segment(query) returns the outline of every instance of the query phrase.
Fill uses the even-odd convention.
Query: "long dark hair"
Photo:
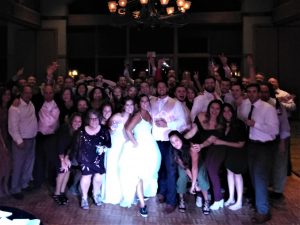
[[[229,108],[230,112],[231,110],[232,116],[232,117],[230,121],[228,121],[231,128],[237,125],[237,114],[235,110],[232,105],[228,103],[224,103],[223,105],[221,114],[223,115],[224,110],[226,107]]]
[[[184,137],[179,131],[175,130],[172,130],[168,135],[169,139],[173,136],[177,136],[182,142],[182,146],[180,150],[182,154],[180,158],[179,151],[175,150],[174,153],[175,160],[177,160],[179,158],[181,159],[185,167],[189,167],[191,165],[190,148],[190,142],[186,139]]]
[[[81,128],[84,122],[81,114],[82,113],[76,112],[74,112],[70,117],[69,121],[68,122],[69,131],[71,135],[75,132],[75,131],[72,126],[73,121],[75,117],[80,117],[82,121],[82,123]],[[80,127],[79,130],[81,129]]]
[[[224,122],[223,117],[221,112],[222,110],[222,106],[223,104],[221,100],[215,99],[211,101],[210,102],[208,105],[207,110],[205,114],[205,118],[204,123],[209,123],[211,117],[210,113],[210,109],[213,103],[214,104],[218,104],[220,107],[220,112],[218,116],[217,117],[217,127],[215,127],[219,130],[222,130],[224,127]]]

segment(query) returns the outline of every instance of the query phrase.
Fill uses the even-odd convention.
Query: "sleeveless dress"
[[[134,148],[132,142],[130,141],[125,142],[119,163],[120,167],[120,176],[121,186],[123,198],[120,204],[123,207],[130,207],[134,200],[136,189],[137,184],[140,178],[143,182],[144,196],[151,197],[155,196],[157,192],[158,185],[157,181],[158,177],[158,172],[160,167],[161,161],[161,155],[158,146],[151,133],[152,125],[148,122],[142,118],[142,120],[134,127],[133,132],[135,138],[138,144],[138,146]]]
[[[247,153],[245,147],[237,149],[237,148],[227,146],[226,149],[225,167],[231,171],[236,174],[240,174],[246,172],[248,164],[247,163]],[[246,129],[244,122],[240,120],[237,120],[235,126],[231,127],[229,131],[223,139],[223,140],[231,142],[236,142],[245,141],[247,140],[247,136]]]
[[[120,182],[119,167],[119,161],[123,146],[126,140],[124,132],[124,123],[118,123],[116,128],[111,134],[111,140],[112,144],[111,148],[107,150],[105,159],[106,175],[105,180],[104,187],[103,201],[104,203],[119,204],[122,198]]]

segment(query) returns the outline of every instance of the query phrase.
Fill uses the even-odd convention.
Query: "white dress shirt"
[[[38,127],[37,119],[35,113],[35,109],[31,101],[28,104],[20,98],[20,103],[18,107],[12,106],[10,107],[8,113],[8,130],[14,142],[18,144],[22,143],[24,138],[25,139],[33,138],[36,136]]]
[[[207,111],[207,107],[210,102],[211,101],[215,99],[216,93],[215,95],[212,93],[206,91],[206,90],[202,93],[204,94],[199,95],[195,98],[193,102],[193,106],[191,112],[191,120],[194,121],[195,117],[201,112],[205,112]],[[216,98],[220,99],[219,96]]]
[[[183,109],[184,113],[184,119],[185,123],[184,124],[180,130],[185,131],[187,131],[191,129],[192,125],[191,117],[191,113],[189,109],[186,105],[186,102],[182,102],[178,101],[181,105]]]
[[[168,136],[169,132],[173,130],[177,130],[180,132],[182,132],[184,128],[185,122],[185,114],[180,102],[168,96],[162,99],[158,98],[153,98],[151,102],[151,114],[153,119],[153,123],[152,134],[155,140],[158,141],[167,141],[169,140]],[[167,127],[160,127],[156,126],[155,121],[159,119],[165,119],[167,123]]]
[[[263,101],[259,99],[254,104],[253,102],[254,107],[251,119],[255,121],[254,127],[250,127],[249,139],[251,140],[263,142],[272,141],[276,139],[276,137],[279,133],[279,122],[278,118],[277,113],[274,107],[268,103]],[[247,118],[251,108],[251,102],[247,98],[248,102],[246,101],[240,106],[239,106],[242,119],[244,120]]]
[[[289,99],[288,101],[281,101],[281,104],[285,107],[288,112],[288,115],[289,117],[291,112],[296,110],[296,105],[293,99]],[[289,93],[278,88],[278,89],[275,90],[276,98],[286,98],[290,97],[290,94]]]
[[[278,108],[277,112],[279,121],[279,131],[280,139],[285,139],[291,136],[290,129],[290,125],[288,119],[288,115],[286,110],[284,106],[282,105],[281,105],[279,110]],[[272,105],[274,107],[276,107],[276,99],[272,98],[271,97],[268,101],[268,103]]]
[[[54,134],[59,125],[59,116],[60,112],[58,107],[54,100],[53,100],[49,102],[44,102],[42,107],[39,112],[39,117],[38,128],[39,132],[40,132],[45,135]]]

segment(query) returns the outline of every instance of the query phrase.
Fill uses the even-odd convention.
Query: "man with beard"
[[[181,130],[183,130],[185,132],[191,129],[191,125],[192,123],[190,117],[190,111],[186,105],[186,101],[187,91],[185,87],[181,85],[178,85],[175,89],[175,94],[174,92],[175,97],[180,103],[184,111],[184,117],[185,123]]]
[[[203,94],[201,94],[194,99],[193,107],[191,111],[191,118],[193,122],[195,118],[200,112],[205,112],[210,101],[214,100],[215,99],[220,99],[219,95],[215,92],[216,79],[212,76],[207,76],[204,81],[204,90]]]
[[[157,91],[158,97],[151,100],[151,104],[152,108],[151,111],[153,122],[152,134],[157,142],[161,153],[162,158],[161,167],[159,173],[159,190],[158,199],[160,203],[166,202],[166,206],[164,212],[168,214],[174,211],[176,207],[176,173],[177,167],[174,161],[173,151],[172,150],[168,135],[171,130],[177,130],[182,133],[182,128],[185,122],[184,119],[184,112],[179,102],[172,98],[167,95],[167,84],[160,80],[157,84]]]

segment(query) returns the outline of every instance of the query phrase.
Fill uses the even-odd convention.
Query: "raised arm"
[[[195,135],[198,130],[197,126],[194,122],[192,125],[192,127],[184,136],[184,138],[189,139],[190,139]]]

